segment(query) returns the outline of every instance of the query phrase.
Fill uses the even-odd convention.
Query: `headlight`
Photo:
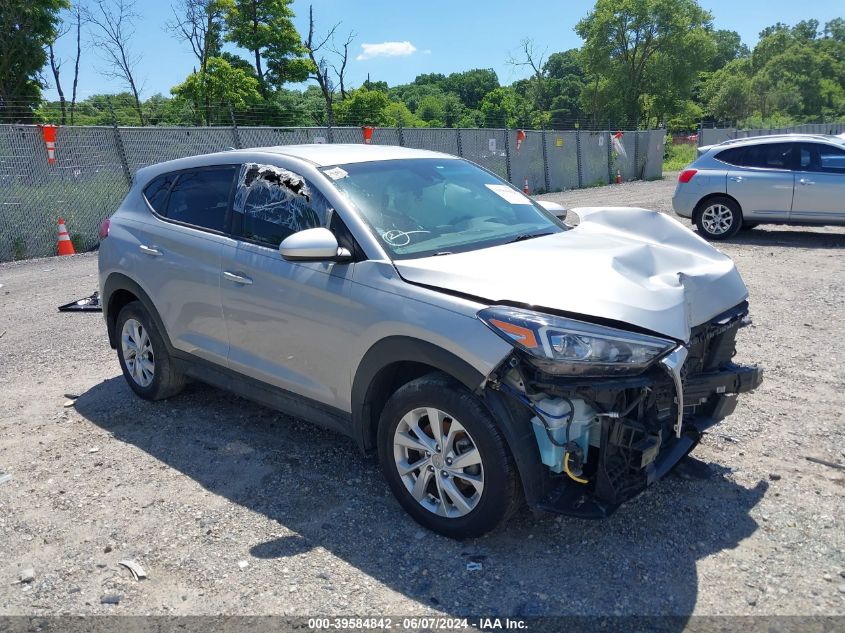
[[[675,342],[665,339],[516,308],[504,307],[490,307],[479,312],[478,317],[498,335],[528,353],[532,362],[548,373],[584,376],[631,375],[640,373],[661,356],[676,346]]]

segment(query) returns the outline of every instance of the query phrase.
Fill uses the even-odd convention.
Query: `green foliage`
[[[255,59],[255,73],[260,82],[279,87],[286,82],[298,82],[305,81],[311,68],[311,62],[306,58],[301,39],[292,22],[294,15],[290,7],[291,0],[230,0],[225,16],[227,31],[225,39],[251,52]]]
[[[688,143],[680,143],[676,144],[672,143],[671,137],[667,137],[665,145],[665,152],[663,166],[663,171],[678,171],[684,168],[696,159],[696,145]]]
[[[182,83],[170,89],[175,96],[191,103],[197,113],[202,115],[206,124],[211,124],[212,105],[227,104],[235,108],[243,108],[250,104],[257,103],[261,98],[258,80],[242,69],[233,67],[224,58],[212,57],[207,62],[205,72],[194,72]]]
[[[582,53],[584,67],[594,88],[585,92],[584,105],[595,117],[611,115],[613,119],[635,125],[655,119],[661,120],[689,95],[696,75],[713,55],[715,46],[711,34],[711,16],[693,0],[597,0],[594,10],[576,25],[576,31],[585,41]],[[644,100],[643,95],[650,95],[650,99]]]
[[[347,98],[335,104],[335,120],[338,125],[360,125],[383,126],[387,120],[385,112],[390,102],[387,94],[378,90],[368,90],[364,88],[350,91]]]
[[[0,5],[0,122],[32,121],[34,107],[39,104],[41,86],[39,75],[47,60],[45,47],[55,39],[60,10],[70,7],[69,0],[1,0]]]

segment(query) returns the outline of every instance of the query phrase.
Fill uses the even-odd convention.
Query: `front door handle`
[[[251,278],[235,273],[228,271],[223,271],[223,277],[228,280],[242,285],[251,285],[253,282]]]
[[[156,257],[160,256],[162,255],[161,251],[154,247],[149,246],[142,244],[139,245],[139,249],[142,253]]]
[[[731,180],[738,183],[743,181],[743,177],[741,176],[734,176],[730,177],[730,181]]]
[[[803,185],[814,185],[815,183],[816,182],[808,179],[802,178],[798,181]]]

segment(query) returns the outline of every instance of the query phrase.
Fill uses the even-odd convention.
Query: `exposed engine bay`
[[[709,321],[692,329],[689,344],[680,346],[637,376],[589,377],[551,373],[543,363],[517,349],[491,377],[489,386],[507,396],[513,411],[531,426],[540,460],[547,469],[546,492],[539,509],[585,517],[603,518],[667,473],[697,445],[704,431],[733,412],[738,394],[755,389],[762,382],[762,369],[755,366],[740,366],[733,363],[737,330],[750,323],[746,301]]]

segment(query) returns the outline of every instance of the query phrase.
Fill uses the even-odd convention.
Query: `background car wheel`
[[[118,344],[117,348],[119,362],[126,380],[135,393],[146,400],[158,400],[167,398],[177,394],[183,389],[185,382],[184,376],[175,366],[167,351],[165,344],[152,319],[141,303],[135,300],[122,308],[117,319]]]
[[[505,441],[494,420],[481,402],[460,383],[443,374],[435,373],[422,377],[403,386],[389,399],[382,414],[378,431],[378,446],[381,465],[388,484],[402,506],[419,524],[446,536],[459,539],[479,536],[493,529],[513,513],[521,499],[517,470]]]
[[[734,236],[740,229],[742,225],[742,215],[738,204],[730,198],[720,196],[709,199],[700,205],[695,214],[694,220],[699,232],[706,240],[723,240]]]

